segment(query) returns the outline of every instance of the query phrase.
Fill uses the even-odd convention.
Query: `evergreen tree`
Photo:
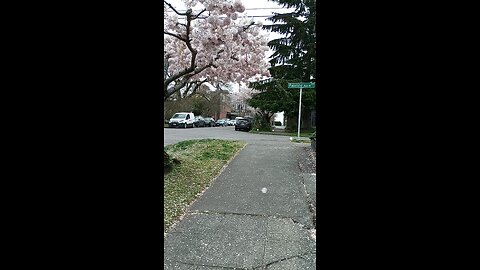
[[[287,117],[295,117],[298,113],[299,89],[288,89],[288,82],[314,82],[316,79],[316,35],[315,31],[316,15],[316,0],[273,0],[286,8],[295,8],[295,10],[289,13],[276,13],[268,19],[272,24],[263,26],[264,29],[282,34],[283,36],[277,39],[272,40],[267,44],[274,52],[270,60],[271,67],[269,70],[272,78],[262,81],[251,83],[250,86],[255,89],[262,91],[252,96],[249,104],[261,110],[265,110],[273,112],[284,111]],[[302,100],[302,112],[306,112],[315,107],[316,93],[315,89],[303,89]],[[295,128],[296,123],[288,123],[290,129]],[[272,97],[281,97],[282,100],[272,99]]]

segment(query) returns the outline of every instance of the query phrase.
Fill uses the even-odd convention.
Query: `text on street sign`
[[[315,82],[301,82],[299,83],[288,83],[288,88],[315,88]]]

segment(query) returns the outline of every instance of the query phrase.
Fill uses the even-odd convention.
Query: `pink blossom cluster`
[[[257,93],[258,91],[259,90],[255,90],[246,86],[246,84],[242,84],[241,86],[240,84],[239,91],[237,92],[232,92],[231,95],[231,99],[233,102],[240,103],[246,103],[248,99],[250,99],[251,98],[253,93]]]
[[[257,24],[250,19],[239,18],[238,13],[244,12],[245,8],[239,0],[232,1],[218,0],[185,0],[187,8],[194,8],[199,2],[207,9],[196,19],[191,21],[190,34],[190,40],[191,46],[196,52],[195,67],[200,68],[210,65],[214,65],[193,76],[190,80],[198,80],[207,79],[211,81],[236,82],[247,82],[248,80],[264,78],[270,76],[268,69],[270,65],[265,58],[265,52],[269,49],[267,45],[268,38],[260,33],[261,25]],[[177,36],[164,35],[164,56],[169,65],[169,73],[179,73],[191,66],[192,54],[185,41],[178,39],[187,37],[186,19],[182,20],[180,15],[169,13],[164,13],[164,30]]]

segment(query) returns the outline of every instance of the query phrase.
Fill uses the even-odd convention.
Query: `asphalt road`
[[[245,141],[250,144],[270,144],[274,145],[279,142],[285,143],[289,142],[289,136],[276,136],[261,134],[254,134],[244,131],[235,131],[234,126],[228,126],[226,127],[212,127],[190,128],[185,129],[181,128],[164,128],[164,146],[186,140],[197,139],[214,139],[237,140]]]

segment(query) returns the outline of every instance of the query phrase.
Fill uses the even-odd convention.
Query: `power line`
[[[277,8],[272,8],[274,7],[270,8],[267,7],[263,8],[247,8],[244,10],[255,10],[270,9],[286,9],[284,8],[279,7]]]
[[[252,10],[271,10],[284,9],[288,9],[286,8],[246,8],[245,11]],[[181,13],[186,12],[186,10],[176,10]],[[175,12],[172,10],[167,10],[169,11],[165,11],[168,12]],[[199,11],[198,9],[197,11]]]
[[[268,18],[274,16],[272,15],[253,15],[251,16],[240,16],[237,18],[253,18],[251,17],[256,18]],[[186,20],[186,18],[180,17],[182,18],[178,18],[178,20]],[[203,19],[208,18],[206,17],[200,17],[198,18]]]
[[[265,7],[263,8],[247,8],[244,10],[269,10],[273,9],[271,10],[276,9],[289,9],[287,8],[277,8],[273,7],[269,8],[270,7]],[[187,10],[176,10],[180,12],[184,12]],[[166,11],[169,12],[175,12],[173,11]]]

